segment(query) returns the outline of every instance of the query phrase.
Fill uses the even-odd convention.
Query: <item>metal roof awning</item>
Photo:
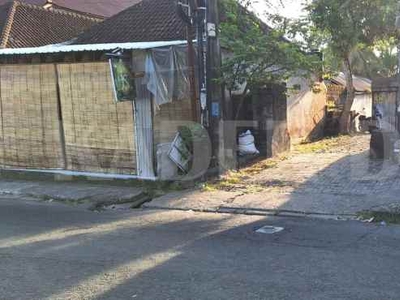
[[[5,55],[18,55],[41,54],[66,53],[73,52],[96,51],[108,51],[113,50],[119,48],[125,50],[142,50],[163,47],[178,45],[182,45],[187,43],[187,41],[181,40],[176,41],[166,41],[144,42],[120,43],[95,44],[77,45],[64,45],[60,44],[56,45],[51,45],[39,47],[27,48],[4,49],[0,49],[0,56]]]
[[[370,79],[358,76],[353,75],[353,82],[354,88],[357,92],[366,93],[364,92],[369,93],[371,92],[371,88],[372,82]],[[331,79],[332,81],[345,87],[346,87],[347,84],[345,74],[341,72],[339,75]]]

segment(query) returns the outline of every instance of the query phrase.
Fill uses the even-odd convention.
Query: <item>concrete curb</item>
[[[165,207],[161,206],[155,206],[153,205],[149,207],[143,207],[144,209],[153,210],[162,210],[179,211],[208,213],[227,214],[243,215],[256,216],[277,216],[281,217],[304,218],[324,219],[329,220],[355,220],[359,217],[354,214],[333,214],[313,212],[290,211],[284,210],[263,209],[243,208],[224,207],[214,208],[204,208],[200,209],[180,208]]]

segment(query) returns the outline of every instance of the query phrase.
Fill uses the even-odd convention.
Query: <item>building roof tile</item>
[[[33,5],[18,1],[13,1],[0,6],[0,25],[1,35],[0,44],[1,48],[12,48],[35,47],[65,42],[70,40],[92,26],[102,21],[102,19],[87,16],[86,14],[82,14],[56,9],[49,10],[37,5]]]
[[[150,41],[160,41],[183,40],[186,38],[186,26],[177,13],[176,5],[174,0],[142,0],[142,1],[97,25],[91,28],[76,39],[76,44],[111,43],[135,42]]]
[[[135,4],[141,0],[46,0],[24,0],[25,3],[31,4],[38,5],[42,6],[46,4],[52,4],[56,8],[60,8],[87,13],[89,14],[106,17],[109,17],[116,14],[121,11]],[[0,0],[0,5],[4,4],[12,0]]]
[[[110,0],[106,1],[92,0],[53,0],[55,7],[66,8],[77,11],[88,13],[99,16],[110,17],[131,6],[138,3],[141,0]],[[36,1],[38,0],[31,0]]]

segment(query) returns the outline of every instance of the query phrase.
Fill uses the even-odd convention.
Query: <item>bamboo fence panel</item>
[[[0,161],[3,167],[50,169],[64,168],[64,163],[60,134],[60,122],[58,114],[57,87],[55,69],[55,65],[6,65],[0,67],[1,103],[0,102],[1,116]]]
[[[76,63],[72,64],[58,64],[58,71],[66,149],[67,161],[67,168],[71,170],[108,173],[129,174],[136,174],[136,157],[134,117],[132,102],[114,104],[113,99],[113,92],[110,71],[107,63]]]

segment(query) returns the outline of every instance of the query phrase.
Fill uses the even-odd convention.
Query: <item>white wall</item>
[[[327,93],[326,85],[322,83],[314,83],[314,81],[310,79],[298,77],[294,77],[289,79],[287,83],[288,93],[288,128],[291,139],[295,142],[303,139],[317,137],[323,134],[323,126],[322,122],[324,122]],[[317,84],[320,90],[319,92],[314,92],[312,86],[313,84]],[[299,90],[291,90],[295,85],[301,86]]]
[[[367,116],[367,117],[371,117],[372,115],[372,95],[371,93],[367,93],[365,94],[357,94],[355,97],[351,110],[356,112],[357,113],[363,114]]]

